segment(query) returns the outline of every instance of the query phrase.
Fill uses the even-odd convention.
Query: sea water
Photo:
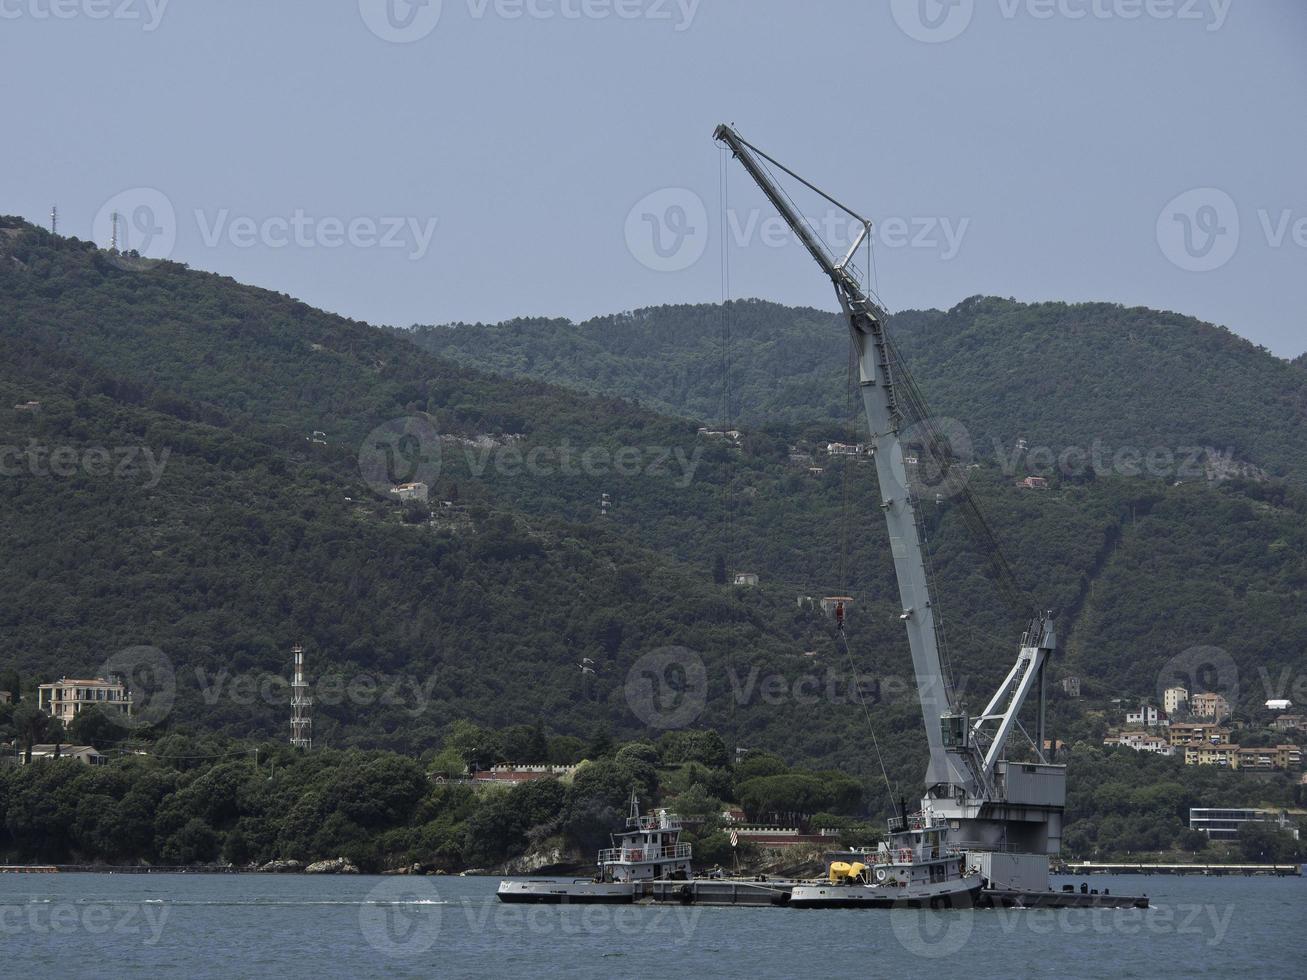
[[[290,977],[430,976],[705,977],[963,976],[971,977],[1307,977],[1307,878],[1093,876],[1088,883],[1117,895],[1147,893],[1153,906],[1146,910],[1073,910],[897,911],[675,906],[528,906],[499,904],[495,878],[67,873],[0,876],[0,976],[25,978],[99,976]]]

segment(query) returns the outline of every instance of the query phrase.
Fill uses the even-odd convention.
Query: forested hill
[[[920,779],[921,719],[907,683],[909,662],[871,466],[824,455],[827,440],[858,435],[835,418],[794,426],[748,425],[739,444],[698,434],[698,424],[622,400],[486,373],[419,350],[406,338],[176,263],[143,263],[6,218],[0,225],[0,447],[13,450],[0,459],[0,666],[15,665],[26,682],[98,670],[114,652],[136,645],[158,646],[177,669],[177,705],[167,724],[285,737],[286,692],[262,681],[286,675],[293,641],[308,647],[311,677],[372,682],[372,694],[319,693],[314,734],[323,744],[428,749],[457,718],[497,727],[541,721],[553,735],[649,735],[650,720],[633,710],[626,683],[648,686],[644,656],[671,645],[691,649],[704,663],[703,711],[688,723],[717,728],[732,742],[873,775],[864,717],[851,701],[849,674],[870,676],[871,719],[894,776],[906,785]],[[1062,613],[1066,652],[1055,671],[1078,674],[1097,698],[1153,695],[1161,666],[1189,646],[1225,647],[1246,679],[1299,666],[1307,640],[1307,497],[1290,483],[1129,471],[1052,473],[1043,494],[1017,488],[1031,460],[980,454],[968,477],[1026,590]],[[951,498],[931,493],[925,513],[939,595],[955,648],[954,665],[973,701],[1002,678],[1026,621],[1001,603]],[[437,514],[398,503],[359,460],[380,456],[383,463],[425,462]],[[837,647],[830,622],[795,596],[854,595],[848,657]],[[1113,399],[1111,389],[1075,406],[1047,398],[1035,421],[1051,428]],[[961,358],[931,384],[952,399],[969,365]],[[1060,724],[1091,725],[1073,704],[1054,701]],[[722,580],[736,570],[759,574],[759,587],[736,590]],[[665,676],[667,704],[678,704],[686,679]],[[416,456],[385,426],[404,419]],[[827,400],[842,401],[844,378],[834,377]],[[1245,684],[1239,697],[1257,703],[1257,685]]]
[[[1058,453],[1069,447],[1102,446],[1108,451],[1206,445],[1275,474],[1307,480],[1307,372],[1307,355],[1289,363],[1223,329],[1179,314],[1107,304],[1023,303],[979,296],[946,311],[905,311],[892,317],[891,333],[937,414],[964,420],[973,440],[987,451],[1010,451],[1020,437]],[[714,421],[724,418],[724,372],[729,364],[732,419],[745,424],[846,419],[847,333],[835,315],[752,300],[720,305],[665,306],[584,321],[524,319],[504,323],[417,327],[411,335],[425,350],[488,370],[632,398],[666,412]]]

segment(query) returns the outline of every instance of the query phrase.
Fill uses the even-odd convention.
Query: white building
[[[855,456],[867,454],[867,446],[864,444],[846,444],[838,442],[832,442],[827,444],[826,451],[828,455],[839,456]]]
[[[759,583],[759,577],[757,574],[748,572],[736,572],[733,583],[735,586],[748,587],[756,587]]]
[[[390,493],[402,502],[414,501],[425,503],[429,500],[429,487],[424,483],[405,483],[392,488]]]
[[[1190,693],[1183,687],[1176,686],[1167,688],[1163,694],[1163,708],[1168,715],[1180,713],[1182,707],[1187,708]]]
[[[58,759],[72,759],[87,765],[104,765],[108,760],[92,746],[63,744],[58,747]],[[56,746],[52,744],[34,744],[31,749],[31,758],[33,763],[40,761],[47,761],[55,759]],[[20,765],[26,757],[26,752],[19,752]]]
[[[1265,706],[1268,710],[1280,712],[1287,712],[1292,706],[1292,701],[1285,699],[1270,699],[1265,702]]]
[[[1291,835],[1295,840],[1299,839],[1299,832],[1294,822],[1290,820],[1286,812],[1246,808],[1190,808],[1189,829],[1202,831],[1215,840],[1237,840],[1241,825],[1252,822],[1264,823]]]
[[[1174,756],[1176,749],[1170,745],[1168,740],[1158,736],[1143,732],[1123,732],[1118,735],[1110,737],[1104,740],[1104,746],[1123,746],[1139,751],[1145,751],[1164,756]]]
[[[65,722],[69,722],[84,709],[98,707],[128,715],[132,714],[132,697],[122,680],[112,678],[78,679],[61,678],[59,681],[40,685],[38,689],[38,706],[44,712]]]
[[[1155,706],[1143,703],[1138,711],[1127,712],[1126,717],[1127,724],[1135,724],[1147,727],[1157,727],[1161,722],[1161,714]]]

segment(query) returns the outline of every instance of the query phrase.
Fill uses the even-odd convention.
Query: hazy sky
[[[880,291],[890,309],[948,305],[977,292],[1027,299],[1106,300],[1177,310],[1223,324],[1285,356],[1307,350],[1307,5],[1296,0],[512,0],[170,0],[0,0],[0,74],[4,95],[0,210],[43,223],[57,202],[61,232],[108,244],[111,211],[122,212],[126,242],[351,316],[391,325],[551,314],[578,318],[648,305],[721,299],[723,227],[729,244],[730,294],[834,308],[828,282],[778,228],[738,163],[731,163],[724,223],[713,125],[730,120],[750,139],[877,222],[876,261]],[[819,202],[798,196],[799,205],[836,240],[845,234]]]

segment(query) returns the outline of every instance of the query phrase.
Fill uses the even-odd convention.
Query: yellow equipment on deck
[[[862,862],[855,862],[851,863],[841,861],[831,862],[829,869],[829,879],[832,884],[841,884],[859,880],[862,880],[866,867]]]

